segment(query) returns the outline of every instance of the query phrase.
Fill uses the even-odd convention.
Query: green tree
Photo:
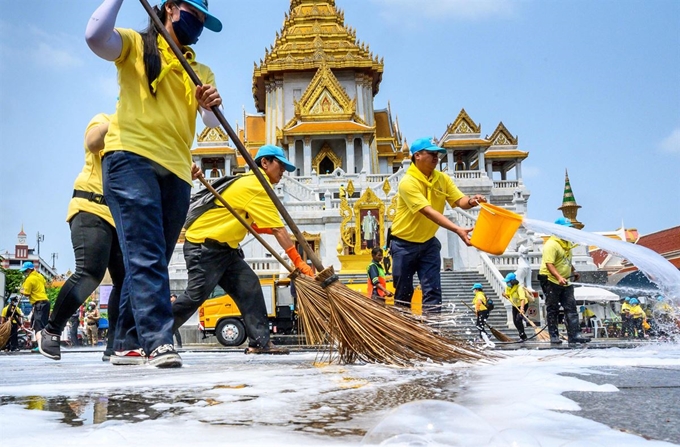
[[[6,281],[5,300],[7,300],[11,295],[19,292],[24,280],[24,274],[18,270],[14,269],[5,269],[0,267],[0,269],[5,275]]]
[[[57,298],[60,291],[61,290],[61,286],[55,287],[50,284],[46,285],[46,293],[48,297],[48,299],[50,303],[50,309],[53,309]]]

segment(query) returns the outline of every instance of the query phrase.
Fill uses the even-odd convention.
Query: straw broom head
[[[330,338],[336,344],[340,360],[346,363],[361,361],[369,363],[382,363],[401,366],[411,366],[418,362],[430,360],[436,362],[472,361],[491,358],[488,354],[469,347],[465,342],[444,337],[412,316],[388,308],[349,288],[338,281],[333,269],[329,267],[318,274],[316,279],[325,289],[330,311]],[[310,302],[302,306],[314,306]]]

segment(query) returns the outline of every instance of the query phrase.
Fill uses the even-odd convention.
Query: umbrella
[[[603,302],[615,301],[619,301],[620,297],[616,294],[610,291],[601,288],[595,287],[576,287],[574,290],[574,296],[576,301]]]

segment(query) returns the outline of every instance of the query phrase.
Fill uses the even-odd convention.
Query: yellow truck
[[[198,310],[199,320],[199,330],[205,335],[215,335],[219,343],[228,347],[238,346],[244,343],[248,335],[246,331],[242,316],[237,306],[231,297],[225,293],[223,289],[218,286]],[[299,333],[295,299],[291,293],[289,278],[267,277],[259,279],[261,284],[272,334],[289,335],[294,335]],[[350,288],[365,295],[367,290],[367,282],[347,280],[343,282]],[[421,306],[421,295],[420,288],[417,288],[414,294],[412,310],[419,314]],[[390,276],[387,284],[388,290],[393,290]],[[393,305],[393,299],[387,298],[387,305]]]

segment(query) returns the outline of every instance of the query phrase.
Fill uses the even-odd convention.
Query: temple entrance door
[[[329,157],[324,157],[324,158],[319,164],[319,171],[321,171],[317,174],[328,174],[333,172],[335,168],[333,161],[328,158]]]

